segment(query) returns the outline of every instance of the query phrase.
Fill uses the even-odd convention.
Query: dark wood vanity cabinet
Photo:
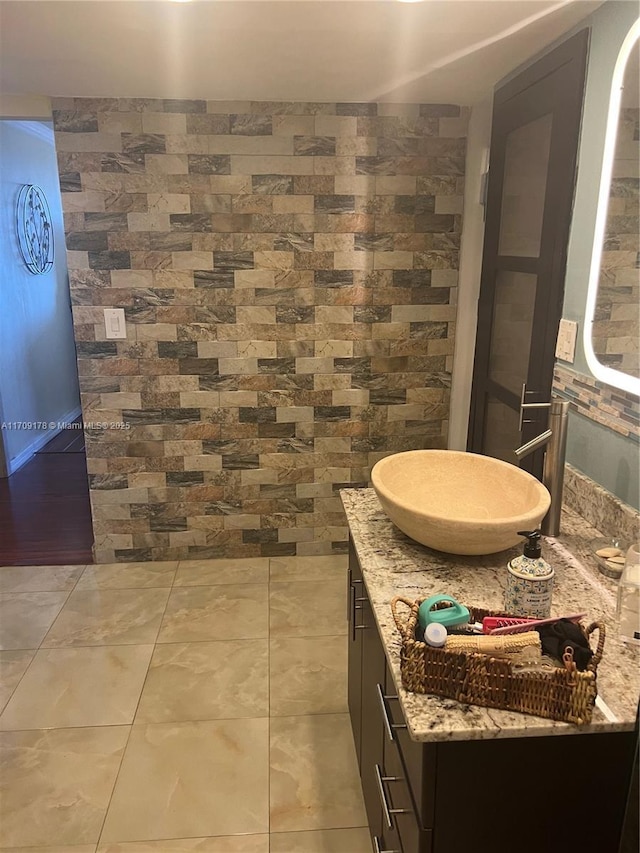
[[[637,734],[631,732],[419,743],[409,736],[367,594],[355,550],[350,543],[349,566],[349,708],[374,853],[461,853],[470,850],[486,853],[612,853],[618,851]]]

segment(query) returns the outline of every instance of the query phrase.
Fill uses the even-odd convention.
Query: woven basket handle
[[[587,627],[586,632],[588,639],[594,630],[598,629],[598,641],[597,648],[587,667],[588,670],[595,673],[603,655],[604,647],[606,636],[606,629],[604,623],[600,622],[593,622]]]
[[[414,602],[404,597],[398,596],[391,601],[391,607],[394,620],[397,628],[399,632],[404,639],[413,639],[413,635],[406,622],[407,621],[402,621],[398,612],[398,604],[404,604],[411,610],[414,606]]]

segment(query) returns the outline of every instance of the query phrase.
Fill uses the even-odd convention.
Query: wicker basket
[[[402,638],[401,655],[401,676],[404,689],[415,693],[432,694],[454,699],[460,702],[520,712],[579,725],[591,722],[593,708],[597,694],[596,672],[603,653],[605,638],[605,629],[602,623],[595,622],[587,627],[580,626],[588,638],[597,627],[598,631],[597,648],[586,671],[578,671],[571,654],[565,655],[564,666],[541,672],[519,672],[508,660],[475,653],[459,653],[431,647],[415,638],[419,607],[423,599],[415,601],[396,596],[391,603],[395,623]],[[508,614],[469,607],[471,621],[481,621],[486,616]],[[406,606],[410,612],[403,619],[399,611],[400,605]]]

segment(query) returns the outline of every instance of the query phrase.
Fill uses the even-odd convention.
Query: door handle
[[[526,383],[523,383],[521,392],[519,414],[519,420],[518,431],[521,432],[524,423],[530,423],[533,421],[523,418],[527,410],[536,409],[551,408],[551,402],[545,402],[529,403],[525,402],[527,394],[533,394],[537,392],[527,390]]]

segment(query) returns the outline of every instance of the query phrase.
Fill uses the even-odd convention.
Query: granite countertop
[[[617,583],[598,572],[589,543],[602,534],[569,508],[563,508],[560,536],[556,539],[542,537],[543,555],[555,570],[552,615],[586,612],[586,622],[603,621],[607,629],[603,658],[598,668],[598,700],[590,725],[578,726],[525,714],[462,704],[450,699],[407,692],[400,683],[400,637],[392,616],[390,601],[398,594],[412,600],[446,592],[464,603],[489,609],[502,609],[507,575],[506,562],[521,552],[519,547],[497,554],[475,557],[449,555],[436,552],[409,539],[386,516],[373,489],[344,489],[341,494],[351,534],[362,569],[365,583],[411,737],[417,741],[444,741],[575,734],[634,729],[640,689],[640,649],[625,646],[618,638],[614,619]]]

